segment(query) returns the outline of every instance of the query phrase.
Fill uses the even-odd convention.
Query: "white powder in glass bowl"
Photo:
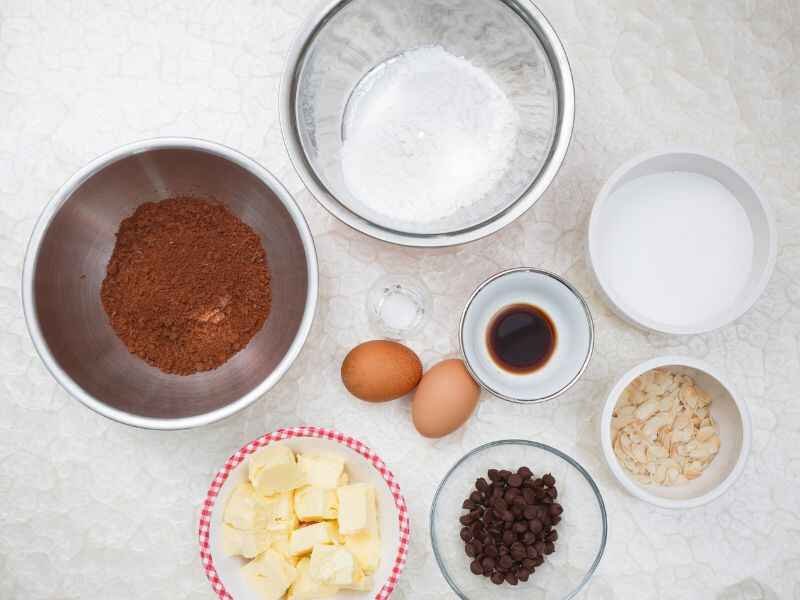
[[[519,124],[518,113],[506,95],[488,74],[468,61],[435,46],[414,49],[380,65],[364,78],[351,99],[345,116],[342,164],[344,180],[356,200],[383,216],[398,222],[427,223],[450,216],[458,210],[476,203],[498,184],[510,165],[515,150]]]

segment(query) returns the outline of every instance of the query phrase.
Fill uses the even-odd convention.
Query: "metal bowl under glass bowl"
[[[294,166],[309,190],[328,211],[350,226],[373,237],[397,244],[421,247],[448,246],[472,241],[497,231],[516,219],[538,200],[554,178],[567,152],[574,122],[574,88],[567,56],[552,26],[530,0],[339,0],[325,2],[303,29],[290,52],[280,94],[281,123],[285,142]],[[440,47],[454,57],[463,58],[487,74],[507,97],[519,118],[518,132],[507,167],[488,191],[472,205],[431,222],[401,221],[387,218],[352,193],[343,169],[343,148],[352,120],[358,120],[360,106],[374,87],[374,76],[407,52],[426,47]],[[482,162],[496,158],[485,144],[476,143]],[[408,100],[399,91],[396,97],[381,97],[381,101],[392,105]],[[376,129],[388,124],[376,122]]]
[[[445,476],[434,496],[430,516],[431,539],[435,557],[444,577],[457,596],[465,600],[567,600],[573,598],[585,587],[600,563],[606,546],[608,530],[607,514],[601,493],[589,473],[571,457],[550,446],[529,440],[512,439],[488,443],[471,451],[455,464]],[[471,559],[466,556],[458,519],[466,512],[461,505],[474,489],[476,480],[487,475],[488,469],[505,469],[514,471],[523,466],[529,467],[537,478],[549,473],[555,476],[559,502],[563,508],[562,521],[554,528],[558,533],[555,552],[547,556],[543,564],[535,569],[528,580],[515,586],[494,584],[486,577],[474,575],[470,570]]]
[[[56,380],[73,396],[93,410],[122,423],[156,429],[186,428],[212,423],[248,406],[276,383],[298,355],[310,329],[316,307],[318,284],[316,255],[311,234],[303,216],[288,192],[268,171],[246,156],[219,144],[187,138],[162,138],[129,144],[96,159],[76,173],[52,198],[35,226],[26,255],[23,274],[23,303],[28,328],[38,353]],[[131,215],[140,204],[177,195],[209,197],[220,201],[261,236],[271,273],[272,307],[266,323],[246,347],[219,368],[187,376],[167,374],[130,353],[112,329],[101,304],[100,290],[121,220]]]

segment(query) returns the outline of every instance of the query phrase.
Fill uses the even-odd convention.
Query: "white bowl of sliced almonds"
[[[697,507],[718,498],[735,482],[744,468],[751,445],[751,418],[746,404],[733,392],[732,388],[714,368],[700,360],[679,356],[663,356],[645,362],[628,371],[616,384],[607,398],[600,421],[602,447],[610,469],[620,483],[633,495],[659,507],[676,509]]]
[[[229,458],[213,480],[201,510],[199,536],[201,561],[213,589],[221,600],[312,600],[317,598],[386,600],[392,594],[405,562],[409,538],[409,525],[405,502],[394,477],[378,455],[356,439],[334,431],[316,427],[298,427],[271,432],[247,444]]]

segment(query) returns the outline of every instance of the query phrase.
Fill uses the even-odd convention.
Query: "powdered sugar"
[[[364,78],[350,101],[345,119],[345,138],[342,150],[342,166],[344,179],[355,200],[378,214],[398,222],[427,223],[450,216],[460,209],[476,203],[495,187],[506,171],[514,154],[520,118],[507,96],[487,73],[463,58],[457,57],[437,46],[414,49],[380,65]]]

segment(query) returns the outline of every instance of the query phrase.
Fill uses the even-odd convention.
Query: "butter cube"
[[[368,529],[371,525],[371,514],[374,514],[376,504],[374,487],[369,484],[357,483],[337,488],[337,493],[339,508],[338,513],[339,531],[344,535],[349,535]]]
[[[286,446],[282,444],[271,444],[260,449],[251,455],[248,461],[248,476],[250,481],[254,486],[258,474],[262,469],[276,466],[282,464],[294,464],[296,461],[294,453]]]
[[[360,567],[367,574],[371,574],[375,572],[379,566],[381,555],[381,545],[380,538],[377,532],[369,531],[363,531],[358,533],[344,536],[344,545],[355,557]]]
[[[310,563],[310,559],[306,557],[299,561],[297,565],[297,575],[295,580],[288,593],[287,600],[311,600],[333,596],[338,592],[339,588],[319,581],[310,576],[309,571]]]
[[[223,543],[223,552],[229,556],[234,556],[238,555],[248,558],[253,558],[271,546],[270,534],[264,530],[253,531],[247,530],[239,530],[226,523],[223,523],[222,537]]]
[[[332,536],[332,529],[330,523],[322,522],[295,529],[291,534],[289,548],[290,554],[296,556],[310,553],[316,544],[329,544],[335,541]]]
[[[339,482],[340,477],[344,470],[344,459],[337,455],[324,453],[318,454],[302,454],[298,456],[298,463],[300,467],[304,472],[309,485],[316,487],[331,489],[336,488]]]
[[[343,586],[344,589],[367,592],[372,590],[374,584],[372,576],[365,574],[363,570],[357,565],[355,566],[353,578],[353,583]]]
[[[266,529],[269,509],[266,501],[258,495],[249,483],[243,482],[236,487],[228,500],[222,520],[237,529],[254,531]]]
[[[296,570],[288,561],[275,550],[269,549],[254,560],[242,567],[242,574],[249,585],[258,593],[262,600],[280,600],[296,578]]]
[[[293,492],[288,491],[263,499],[267,510],[265,528],[270,531],[290,531],[297,527],[298,522],[294,511]]]
[[[297,566],[298,559],[290,554],[289,547],[289,543],[291,532],[289,531],[282,531],[278,532],[274,532],[270,533],[270,548],[280,553],[288,562],[294,566]]]
[[[346,486],[349,482],[349,476],[347,472],[343,471],[339,478],[338,482],[336,487]]]
[[[261,494],[268,496],[292,490],[306,485],[307,481],[304,471],[295,463],[286,463],[269,466],[266,466],[257,472],[253,485],[256,491]]]
[[[296,491],[294,497],[294,508],[298,518],[302,521],[317,521],[327,519],[331,520],[337,518],[338,512],[338,501],[336,491],[332,489],[325,489],[317,487],[309,486]]]
[[[309,570],[310,576],[317,580],[330,585],[345,586],[352,585],[355,579],[355,571],[357,567],[355,559],[349,550],[341,546],[319,544],[314,546],[311,556]]]

